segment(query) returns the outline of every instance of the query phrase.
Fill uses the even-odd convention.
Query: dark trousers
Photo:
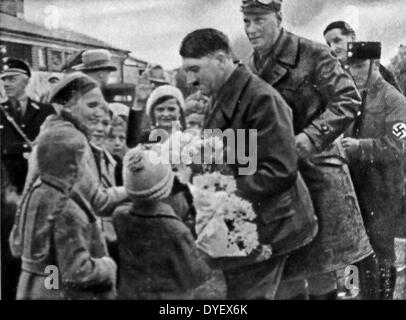
[[[253,264],[232,270],[228,270],[224,272],[227,289],[227,300],[274,300],[281,278],[287,255],[283,255],[274,257],[264,262]]]

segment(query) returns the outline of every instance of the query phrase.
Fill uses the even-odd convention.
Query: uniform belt
[[[45,273],[45,270],[48,265],[50,265],[51,264],[46,264],[42,262],[35,261],[22,257],[22,264],[21,269],[26,272],[37,275],[46,277],[46,276],[50,275]]]

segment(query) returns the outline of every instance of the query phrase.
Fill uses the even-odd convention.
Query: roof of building
[[[0,12],[0,29],[16,33],[18,34],[34,36],[45,39],[55,40],[82,45],[86,47],[92,47],[103,48],[128,53],[131,51],[118,48],[99,40],[75,31],[63,29],[52,30],[45,27],[45,26],[6,14]]]

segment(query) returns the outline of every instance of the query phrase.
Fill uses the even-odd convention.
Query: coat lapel
[[[238,105],[238,101],[242,91],[252,75],[251,75],[244,65],[239,65],[226,82],[220,91],[216,99],[214,99],[212,109],[211,107],[205,118],[205,128],[216,128],[223,129],[227,127],[229,122],[232,118]]]
[[[266,71],[268,68],[266,64],[259,75],[259,76],[268,83],[272,85],[272,86],[279,82],[287,73],[288,72],[287,68],[278,63],[273,67],[271,67],[271,72]]]
[[[40,110],[40,107],[34,102],[30,99],[28,99],[27,105],[27,109],[22,120],[22,123],[25,125],[29,124],[35,117]]]
[[[270,51],[262,66],[258,67],[258,75],[264,80],[270,84],[275,85],[288,73],[289,67],[294,67],[297,63],[299,47],[299,38],[296,36],[282,29],[281,34],[272,51]],[[252,55],[252,61],[254,61],[254,55]]]

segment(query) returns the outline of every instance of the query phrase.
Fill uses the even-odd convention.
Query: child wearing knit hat
[[[193,299],[193,290],[203,282],[207,273],[207,267],[199,255],[190,230],[182,221],[180,217],[174,212],[173,208],[164,201],[170,196],[174,182],[174,177],[170,164],[160,163],[157,152],[138,147],[129,151],[124,158],[123,175],[124,186],[132,202],[116,209],[113,218],[113,222],[117,232],[121,265],[119,276],[120,282],[118,289],[118,298],[123,299]]]

